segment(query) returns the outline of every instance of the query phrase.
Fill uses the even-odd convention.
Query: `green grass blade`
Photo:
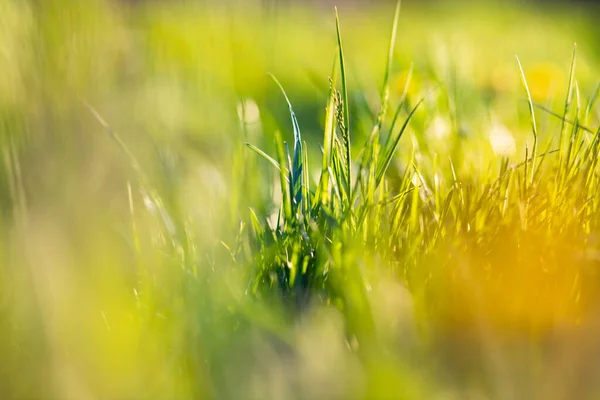
[[[538,133],[537,129],[537,125],[535,117],[534,105],[531,94],[524,71],[522,65],[518,56],[515,56],[518,64],[522,80],[527,96],[529,108],[530,115],[532,124],[532,131],[534,142],[533,140],[532,156],[531,177],[531,181],[533,181],[535,172],[535,162],[537,150]]]
[[[341,134],[344,146],[346,167],[348,172],[346,179],[346,186],[348,193],[348,198],[352,198],[351,191],[352,191],[351,184],[351,145],[350,128],[349,107],[346,72],[341,35],[338,11],[336,7],[335,11],[336,13],[336,29],[340,63],[340,67],[342,90],[343,125]]]
[[[385,72],[381,96],[381,110],[379,115],[377,124],[378,128],[380,132],[388,107],[390,87],[389,86],[389,80],[391,73],[393,63],[393,59],[396,41],[401,5],[401,0],[397,0],[396,5],[392,29],[389,45]]]
[[[255,212],[251,207],[250,210],[250,216],[253,229],[256,236],[257,241],[261,244],[261,247],[264,243],[264,233],[263,229]]]
[[[538,103],[533,103],[534,107],[539,109],[559,119],[564,123],[571,125],[575,125],[576,122],[570,119],[566,118],[562,115],[557,112],[551,110],[545,106]],[[579,128],[591,134],[595,134],[596,132],[597,131],[586,126],[578,124]]]
[[[302,147],[302,137],[294,109],[290,100],[281,84],[273,74],[269,74],[275,82],[283,94],[290,110],[290,114],[294,131],[294,157],[292,162],[290,165],[290,177],[291,193],[294,209],[298,208],[302,202],[302,195],[304,184],[303,180],[302,165],[303,154]]]
[[[302,158],[302,163],[304,166],[302,179],[303,183],[302,188],[302,196],[304,207],[304,215],[308,216],[311,208],[310,199],[310,191],[309,172],[307,167],[308,165],[308,154],[306,142],[304,142]]]
[[[340,190],[340,196],[339,200],[342,205],[347,208],[349,201],[349,196],[347,184],[348,181],[347,176],[348,171],[346,169],[345,162],[343,154],[343,146],[337,138],[335,139],[336,147],[334,152],[333,161],[333,177],[337,184]]]
[[[411,63],[408,71],[400,101],[397,108],[392,121],[390,128],[391,133],[394,129],[399,116],[406,102],[408,90],[411,80],[412,80],[412,76],[414,65],[415,64]],[[387,141],[384,147],[387,147]],[[389,135],[387,139],[389,142]]]
[[[303,159],[302,140],[298,122],[290,100],[281,84],[274,75],[269,74],[274,81],[279,87],[285,98],[288,105],[292,121],[294,134],[294,141],[293,160],[290,166],[290,176],[291,194],[295,211],[299,207],[302,201],[302,196],[304,184],[303,181]]]
[[[567,97],[565,98],[565,102],[563,114],[563,122],[561,128],[561,133],[559,145],[563,147],[563,143],[566,127],[564,121],[565,121],[569,112],[573,94],[574,77],[575,73],[576,63],[576,43],[574,45],[571,62],[570,66],[569,79],[567,91]]]
[[[279,162],[278,162],[259,148],[250,143],[245,143],[246,146],[255,152],[266,160],[271,164],[280,172],[284,172],[284,175],[287,174],[287,170],[284,165],[283,170],[282,169]],[[287,181],[287,177],[286,175],[286,179]]]
[[[591,97],[589,98],[584,117],[583,122],[586,125],[589,121],[589,117],[591,112],[595,105],[597,100],[600,93],[600,82],[599,82],[596,87]]]
[[[375,182],[376,188],[380,183],[391,162],[394,153],[398,145],[400,140],[408,125],[412,117],[418,108],[423,102],[424,98],[419,101],[411,111],[407,117],[404,123],[396,135],[392,137],[393,133],[390,134],[391,144],[384,148],[383,158],[379,162],[377,170],[375,177],[376,181]]]
[[[290,184],[288,176],[289,174],[285,168],[280,168],[280,182],[282,194],[282,199],[284,214],[284,221],[292,221],[292,209],[291,205]],[[286,154],[285,145],[279,131],[276,131],[274,136],[275,136],[276,147],[280,165],[285,165],[286,159]]]
[[[333,148],[335,132],[335,89],[337,81],[337,67],[336,69],[337,59],[334,63],[326,111],[323,145],[322,171],[315,201],[318,204],[327,204],[329,200],[329,170],[332,162]]]
[[[376,162],[379,155],[380,140],[374,140],[380,135],[384,120],[387,114],[389,102],[389,80],[391,73],[399,19],[401,4],[401,0],[397,0],[396,5],[389,44],[385,70],[381,93],[381,106],[375,125],[371,131],[366,143],[363,147],[359,155],[359,161],[354,190],[353,197],[350,198],[353,205],[358,193],[358,185],[364,182],[362,175],[364,170],[369,162]],[[371,186],[373,182],[367,179],[367,187]],[[374,186],[371,190],[375,190]]]

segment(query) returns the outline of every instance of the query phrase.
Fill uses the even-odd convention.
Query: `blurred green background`
[[[454,382],[442,366],[445,353],[418,341],[411,298],[400,282],[391,279],[371,294],[377,320],[395,348],[373,365],[347,351],[342,317],[331,308],[317,309],[295,323],[277,305],[247,298],[248,270],[231,258],[228,249],[235,245],[240,222],[248,220],[248,206],[268,216],[274,203],[271,185],[277,177],[270,168],[242,145],[248,140],[273,154],[273,132],[278,129],[291,139],[288,109],[267,73],[277,76],[291,98],[312,157],[318,157],[329,84],[336,48],[334,3],[242,1],[218,2],[62,0],[0,0],[0,379],[1,399],[56,399],[327,398],[476,399],[481,387]],[[521,58],[534,100],[554,110],[563,106],[573,45],[577,41],[577,70],[580,93],[591,94],[598,81],[600,31],[591,4],[404,2],[392,78],[392,96],[400,96],[411,63],[414,71],[409,91],[412,100],[428,96],[411,125],[412,136],[426,154],[449,154],[457,141],[463,141],[460,171],[482,172],[496,152],[516,153],[526,145],[530,122],[514,54]],[[383,2],[338,2],[348,67],[354,143],[363,143],[375,120],[394,4]],[[550,374],[547,382],[519,382],[533,398],[581,398],[573,390],[562,396]],[[514,133],[514,143],[495,145],[487,143],[489,127],[500,123]],[[132,154],[125,153],[97,117],[117,133]],[[448,339],[446,353],[461,352],[461,340]],[[556,122],[551,115],[540,114],[542,127]],[[461,133],[453,142],[445,139],[449,130]],[[591,379],[576,387],[594,386]],[[293,346],[279,338],[293,337]],[[518,382],[519,370],[510,373]]]

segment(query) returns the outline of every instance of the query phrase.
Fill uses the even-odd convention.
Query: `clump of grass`
[[[299,125],[288,97],[276,79],[289,106],[294,134],[293,152],[276,133],[277,155],[273,158],[251,144],[246,144],[279,170],[282,196],[282,205],[275,225],[251,211],[252,232],[249,238],[255,270],[251,291],[261,297],[279,293],[286,303],[300,311],[313,301],[336,304],[344,313],[350,332],[365,341],[374,337],[364,269],[360,257],[378,255],[391,275],[403,280],[413,295],[424,321],[456,327],[491,325],[505,331],[540,332],[558,323],[575,324],[585,316],[595,301],[596,289],[593,268],[597,263],[589,254],[595,246],[600,212],[597,196],[598,180],[599,130],[586,127],[597,97],[596,92],[582,108],[578,86],[574,78],[575,54],[573,59],[564,113],[551,113],[562,120],[558,144],[552,134],[539,131],[535,116],[536,105],[529,92],[526,76],[518,59],[532,124],[532,146],[525,149],[522,161],[510,162],[508,158],[500,159],[497,174],[459,176],[451,157],[445,164],[438,160],[427,173],[420,169],[417,160],[424,158],[415,152],[399,178],[392,182],[385,178],[400,142],[422,100],[410,108],[407,96],[410,73],[395,113],[388,119],[389,85],[400,6],[399,2],[395,14],[380,99],[380,109],[370,134],[356,157],[352,157],[348,91],[340,22],[336,17],[338,52],[336,66],[333,71],[325,115],[320,177],[312,185],[308,173],[310,166]]]
[[[395,192],[385,183],[384,176],[412,116],[419,105],[413,106],[403,124],[395,124],[399,114],[406,105],[406,92],[401,101],[391,126],[384,128],[389,102],[389,83],[400,9],[399,1],[395,13],[381,97],[381,106],[376,123],[360,153],[354,169],[351,148],[350,109],[340,23],[336,15],[338,53],[331,79],[325,117],[320,176],[312,187],[308,172],[310,167],[306,149],[293,108],[283,88],[275,78],[289,106],[294,134],[293,152],[283,141],[280,134],[276,133],[277,156],[273,158],[251,144],[246,144],[279,170],[281,187],[282,203],[275,226],[251,211],[253,260],[257,270],[252,288],[255,293],[264,294],[277,286],[285,299],[297,309],[303,309],[314,298],[340,305],[355,333],[361,332],[362,337],[371,334],[372,329],[365,292],[365,282],[358,264],[352,255],[351,249],[363,241],[374,245],[373,249],[387,249],[390,243],[381,235],[382,231],[391,232],[398,230],[400,221],[391,217],[390,211],[402,209],[414,187],[410,182],[409,169],[401,182],[401,189]],[[341,90],[336,89],[339,77]]]

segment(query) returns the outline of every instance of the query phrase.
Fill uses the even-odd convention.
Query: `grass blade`
[[[293,212],[299,208],[302,201],[302,196],[304,184],[303,179],[303,155],[301,134],[300,131],[296,116],[291,103],[283,87],[274,75],[270,74],[271,77],[281,90],[287,102],[292,121],[294,134],[294,139],[293,160],[290,166],[290,177],[291,195],[293,207]]]
[[[292,221],[292,216],[291,197],[289,188],[290,188],[288,173],[285,168],[280,168],[280,182],[282,194],[282,199],[284,214],[284,221]],[[285,165],[286,159],[285,145],[279,131],[275,131],[275,137],[276,147],[280,165]]]
[[[323,145],[323,149],[322,170],[315,200],[316,204],[327,204],[329,200],[329,171],[332,161],[333,148],[335,132],[335,99],[336,93],[335,89],[337,81],[337,60],[334,64],[330,86],[328,101],[326,109],[325,123]]]
[[[419,101],[411,111],[407,117],[404,123],[396,135],[392,139],[393,133],[391,133],[390,138],[391,144],[384,148],[383,158],[379,161],[375,178],[375,186],[377,187],[380,183],[391,162],[394,153],[398,145],[399,141],[403,135],[412,117],[418,108],[423,102],[424,98]]]
[[[340,67],[342,90],[342,105],[343,119],[341,136],[343,141],[345,156],[346,168],[348,172],[346,179],[346,188],[348,192],[348,198],[352,198],[351,191],[352,191],[351,184],[351,151],[350,147],[351,143],[350,132],[349,106],[347,84],[346,72],[341,35],[338,11],[336,7],[335,11],[336,13],[336,29],[338,46],[340,63]]]
[[[378,119],[377,125],[378,129],[376,130],[380,131],[387,111],[389,99],[389,78],[390,78],[393,61],[394,52],[397,34],[399,20],[401,5],[401,0],[397,0],[392,29],[389,45],[385,72],[382,91],[381,106],[381,110]]]
[[[282,169],[279,162],[278,162],[259,148],[252,144],[246,142],[245,145],[252,150],[269,162],[271,164],[279,171],[284,173],[284,175],[287,174],[287,170],[284,165],[282,172]],[[287,181],[287,177],[286,175],[286,179]]]
[[[523,68],[518,56],[515,56],[518,64],[522,80],[527,96],[529,108],[530,115],[532,124],[532,132],[534,140],[533,144],[532,153],[531,179],[532,183],[533,182],[535,171],[535,161],[536,157],[538,136],[537,127],[535,116],[534,105],[531,94],[525,75]]]

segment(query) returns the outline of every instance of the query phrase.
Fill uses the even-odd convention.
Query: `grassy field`
[[[193,5],[189,2],[157,2],[133,6],[98,0],[2,1],[0,8],[0,398],[15,399],[594,399],[600,394],[597,369],[600,292],[600,212],[598,33],[591,9],[459,3],[418,4],[326,7],[286,6],[266,8],[253,1]]]

